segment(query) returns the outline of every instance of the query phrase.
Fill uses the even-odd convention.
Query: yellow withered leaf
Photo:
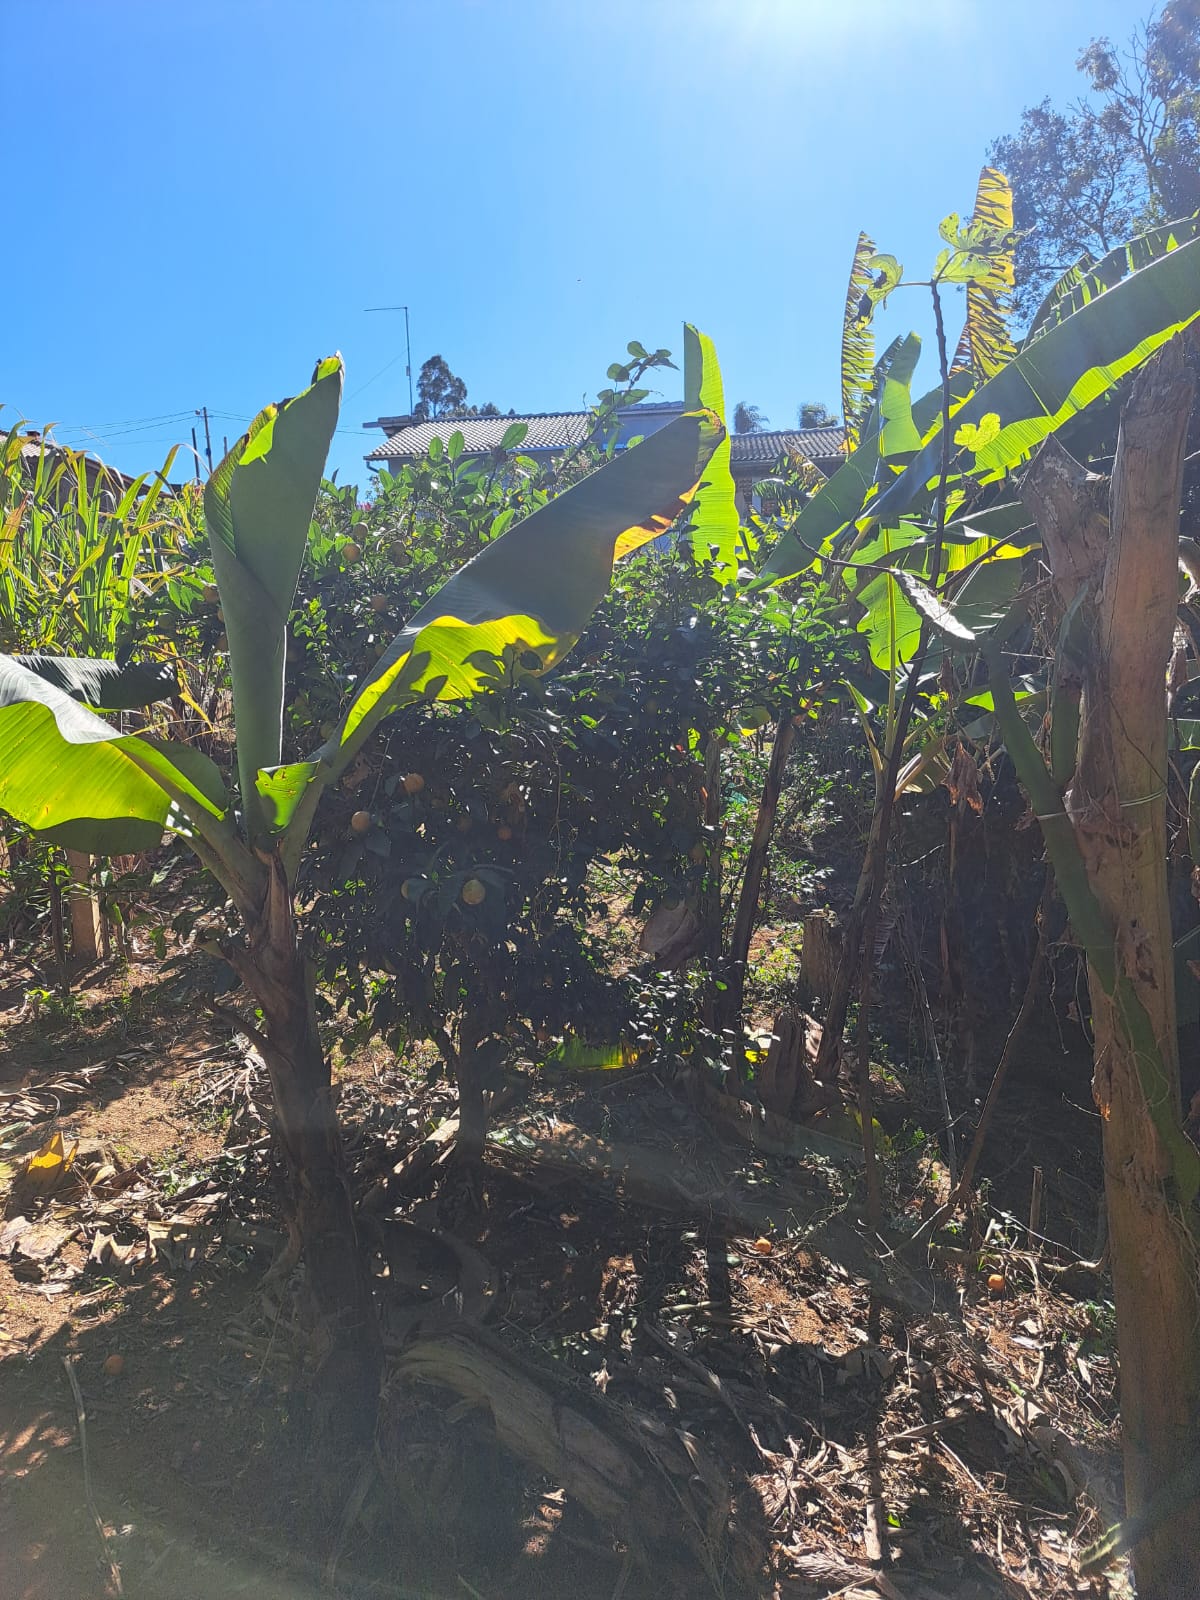
[[[61,1131],[56,1131],[43,1146],[30,1157],[19,1177],[19,1185],[25,1195],[34,1197],[48,1195],[56,1190],[72,1167],[78,1148],[76,1141],[67,1152]]]

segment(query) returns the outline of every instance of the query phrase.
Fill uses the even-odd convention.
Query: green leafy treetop
[[[1097,258],[1149,226],[1190,215],[1200,207],[1200,3],[1196,0],[1171,0],[1155,18],[1138,28],[1123,49],[1104,38],[1091,41],[1076,63],[1088,79],[1090,95],[1061,110],[1047,100],[1025,110],[1018,132],[995,140],[988,158],[1011,178],[1017,230],[1015,311],[1023,323],[1030,319],[1053,280],[1086,252]]]

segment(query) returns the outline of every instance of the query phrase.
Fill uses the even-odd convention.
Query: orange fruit
[[[406,775],[403,780],[403,786],[405,793],[411,796],[420,793],[425,787],[425,780],[422,774],[414,771]]]
[[[123,1372],[125,1363],[123,1356],[114,1353],[108,1356],[103,1363],[103,1372],[108,1376],[113,1377],[120,1376]]]
[[[513,831],[511,827],[506,824],[500,824],[496,830],[498,839],[505,843],[513,838]]]
[[[487,891],[485,885],[477,878],[470,878],[464,884],[461,891],[461,897],[464,903],[469,906],[477,906],[485,899]]]
[[[1002,1294],[1006,1287],[1006,1279],[1003,1273],[997,1272],[993,1272],[988,1276],[987,1285],[990,1292],[994,1294]]]
[[[761,1255],[770,1255],[773,1251],[773,1245],[771,1240],[765,1237],[759,1237],[753,1242],[752,1249],[757,1253]]]
[[[352,815],[350,824],[352,831],[361,835],[369,831],[372,824],[371,812],[364,810],[358,810]]]
[[[361,548],[355,541],[348,541],[342,548],[341,554],[345,563],[352,564],[358,561],[361,555]]]

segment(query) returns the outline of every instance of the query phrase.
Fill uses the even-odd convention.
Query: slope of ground
[[[281,1246],[260,1075],[252,1054],[204,1021],[185,973],[136,968],[85,987],[67,1013],[31,1015],[16,991],[0,1045],[0,1158],[8,1191],[0,1268],[0,1593],[25,1600],[311,1594],[460,1596],[876,1595],[907,1600],[1122,1592],[1123,1576],[1082,1580],[1076,1558],[1118,1514],[1119,1490],[1111,1316],[1099,1278],[1054,1272],[1064,1253],[1037,1249],[1001,1219],[988,1236],[891,1253],[863,1237],[854,1165],[833,1135],[774,1155],[718,1128],[674,1084],[645,1071],[529,1083],[498,1120],[479,1197],[441,1169],[427,1173],[371,1224],[392,1365],[373,1455],[357,1472],[333,1471],[309,1446],[303,1305],[295,1279],[277,1283],[266,1271]],[[458,1261],[485,1264],[488,1350],[554,1395],[555,1416],[642,1429],[648,1463],[692,1454],[686,1496],[718,1509],[708,1527],[663,1526],[660,1549],[638,1545],[637,1517],[596,1520],[566,1493],[545,1460],[520,1459],[489,1397],[451,1393],[406,1371],[414,1305],[450,1317],[467,1292],[441,1257],[411,1248],[415,1237],[455,1241]],[[364,1192],[451,1113],[450,1096],[415,1070],[367,1050],[341,1067],[341,1105]],[[13,1180],[56,1130],[76,1163],[39,1198]],[[936,1202],[936,1177],[897,1168],[899,1238]],[[1044,1165],[1057,1172],[1056,1130],[1048,1125]]]

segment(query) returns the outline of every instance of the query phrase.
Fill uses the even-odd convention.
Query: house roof
[[[506,431],[515,422],[524,423],[528,430],[520,449],[526,452],[559,451],[580,443],[587,435],[590,424],[589,412],[526,414],[517,416],[446,419],[413,425],[405,418],[382,418],[365,426],[382,428],[389,436],[365,458],[372,463],[424,457],[434,437],[446,442],[454,432],[462,432],[465,454],[480,454],[499,447]],[[839,426],[769,431],[731,435],[731,467],[735,474],[744,474],[774,463],[782,455],[796,454],[815,463],[840,459],[844,434]],[[680,402],[650,402],[621,410],[624,433],[635,433],[640,416],[676,414],[683,409]]]
[[[839,426],[818,428],[734,433],[731,437],[731,458],[733,466],[773,464],[781,455],[798,454],[810,461],[833,460],[843,455],[844,430]]]
[[[480,454],[499,447],[506,431],[515,423],[524,423],[528,430],[520,449],[525,452],[564,450],[582,441],[587,435],[590,420],[587,412],[568,412],[513,416],[448,419],[399,427],[366,457],[368,462],[423,457],[435,437],[445,442],[456,432],[462,433],[465,454]],[[385,424],[403,419],[379,419]]]
[[[106,464],[96,456],[87,452],[69,450],[59,445],[51,438],[45,438],[39,430],[29,429],[21,436],[20,455],[23,466],[31,473],[36,472],[39,463],[44,456],[54,461],[82,462],[90,485],[99,482],[121,494],[137,480]]]

